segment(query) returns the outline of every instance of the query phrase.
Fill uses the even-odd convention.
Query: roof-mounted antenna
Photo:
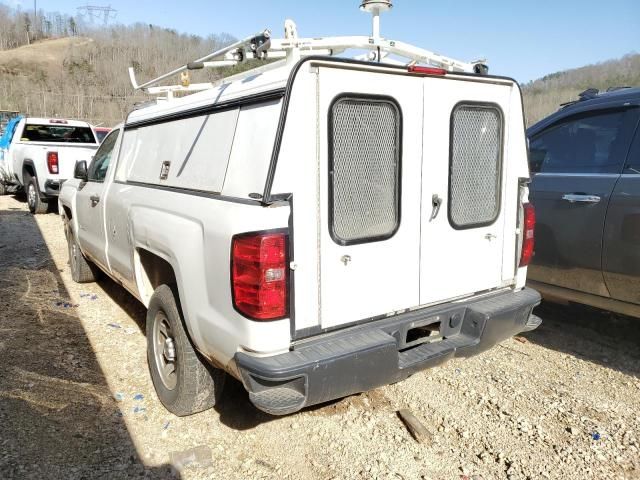
[[[380,39],[380,14],[391,9],[393,5],[391,0],[363,0],[360,9],[369,13],[372,15],[372,38],[376,40]]]

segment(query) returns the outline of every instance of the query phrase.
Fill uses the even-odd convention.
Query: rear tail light
[[[51,174],[59,174],[58,153],[56,152],[47,152],[47,163],[48,169]]]
[[[528,265],[533,257],[534,249],[534,232],[536,219],[534,206],[530,203],[523,204],[524,215],[523,237],[521,254],[519,267],[524,267]]]
[[[288,254],[287,250],[288,238],[287,234],[283,232],[261,232],[234,236],[232,240],[231,257],[231,279],[234,308],[243,315],[254,320],[272,320],[284,318],[288,315]]]

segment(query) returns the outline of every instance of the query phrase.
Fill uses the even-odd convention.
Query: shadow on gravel
[[[25,211],[0,210],[0,364],[2,368],[0,379],[0,478],[92,478],[123,478],[143,476],[147,478],[176,478],[169,466],[145,467],[139,457],[89,341],[76,314],[67,291],[33,217]]]
[[[580,305],[562,305],[549,302],[544,302],[533,312],[543,319],[542,326],[531,332],[524,334],[529,340],[542,346],[574,356],[640,378],[640,320]]]

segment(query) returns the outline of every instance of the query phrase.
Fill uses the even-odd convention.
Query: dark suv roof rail
[[[619,91],[620,90],[633,88],[630,86],[613,86],[615,87],[611,87],[607,88],[606,92],[608,93],[609,92]]]
[[[578,94],[578,99],[563,103],[559,104],[561,109],[568,106],[573,105],[582,101],[591,100],[599,97],[603,95],[622,90],[631,89],[634,87],[626,86],[615,86],[607,88],[606,92],[601,92],[595,88],[589,88]]]

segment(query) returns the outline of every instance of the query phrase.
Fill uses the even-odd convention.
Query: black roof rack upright
[[[617,92],[623,90],[632,90],[636,87],[626,86],[614,86],[606,88],[608,89],[604,92],[600,92],[597,88],[589,88],[578,94],[578,100],[573,100],[560,104],[560,109],[583,101],[590,100],[603,96],[605,96],[610,93]]]
[[[592,99],[597,97],[599,93],[599,90],[595,88],[589,88],[578,95],[580,101]]]
[[[600,93],[598,89],[594,88],[590,88],[578,94],[578,100],[573,100],[560,104],[560,108],[564,108],[564,107],[572,105],[581,101],[592,99],[597,97]]]

